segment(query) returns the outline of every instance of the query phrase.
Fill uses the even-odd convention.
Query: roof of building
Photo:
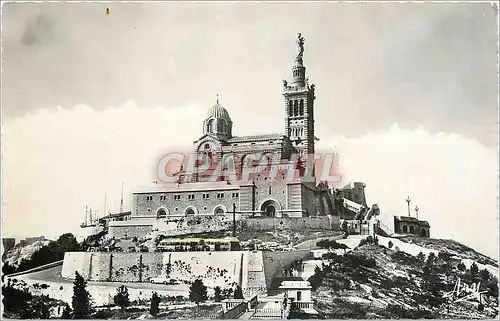
[[[230,121],[231,119],[228,112],[223,106],[218,103],[217,104],[210,108],[207,113],[207,119],[210,118],[222,118]]]
[[[101,219],[108,219],[112,218],[121,217],[129,215],[131,215],[131,211],[127,211],[129,212],[115,213],[111,213],[105,216],[100,218]]]
[[[227,140],[228,143],[253,142],[251,141],[264,141],[280,139],[281,140],[285,139],[285,135],[281,133],[272,133],[270,134],[255,135],[247,136],[243,136],[233,137]]]
[[[231,184],[226,181],[218,181],[216,182],[197,182],[193,183],[171,184],[147,188],[143,190],[133,192],[133,194],[159,193],[180,192],[198,191],[221,190],[228,189],[226,190],[239,189],[239,185],[235,184]]]
[[[311,287],[309,282],[304,280],[300,281],[292,280],[294,281],[283,281],[281,284],[280,289],[310,289]]]
[[[416,223],[420,225],[423,225],[430,226],[428,222],[429,221],[421,220],[416,219],[418,218],[407,216],[396,216],[396,219],[403,222],[411,222]]]

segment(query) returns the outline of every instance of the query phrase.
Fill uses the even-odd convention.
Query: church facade
[[[194,142],[194,153],[198,159],[193,166],[188,165],[181,168],[176,182],[162,186],[158,185],[146,190],[133,192],[133,206],[129,222],[111,222],[120,225],[132,225],[136,223],[147,225],[154,221],[170,221],[192,215],[228,215],[235,210],[239,219],[250,218],[299,218],[325,216],[333,216],[335,212],[332,195],[326,183],[319,182],[314,176],[314,160],[315,144],[314,115],[315,85],[309,83],[303,62],[304,38],[299,34],[297,40],[297,52],[292,69],[292,81],[283,80],[283,97],[284,127],[282,133],[248,136],[236,136],[233,132],[233,124],[229,112],[218,102],[209,109],[203,124],[203,135]]]

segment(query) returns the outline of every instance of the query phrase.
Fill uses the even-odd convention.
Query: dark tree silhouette
[[[477,276],[479,272],[479,270],[477,264],[474,262],[473,262],[469,270],[470,270],[470,274],[473,278],[477,277]]]
[[[9,262],[5,262],[2,268],[2,273],[5,275],[7,275],[15,272],[16,270],[16,268],[8,263]]]
[[[90,319],[91,315],[91,311],[92,309],[90,299],[90,295],[86,289],[86,282],[82,276],[76,271],[75,274],[75,279],[73,289],[72,305],[73,313],[73,319]]]
[[[69,304],[66,303],[66,304],[62,313],[61,318],[62,319],[71,319],[72,317],[71,313],[71,309],[69,305]]]
[[[122,285],[117,288],[117,293],[114,297],[114,302],[116,306],[119,306],[123,311],[126,307],[130,306],[130,303],[128,289],[126,286]]]
[[[66,233],[62,235],[61,235],[56,242],[59,249],[63,252],[69,252],[76,251],[80,250],[80,246],[76,239],[76,237],[71,233]]]
[[[416,258],[417,258],[418,261],[423,264],[425,261],[425,255],[421,252],[419,252]]]
[[[244,299],[242,288],[238,285],[235,290],[234,293],[234,299]]]
[[[159,307],[160,299],[157,293],[155,292],[153,292],[151,300],[150,313],[151,315],[155,317],[158,315],[159,311]]]
[[[191,302],[195,302],[197,304],[207,301],[208,298],[207,293],[207,287],[202,283],[204,282],[200,279],[196,279],[190,287],[189,294],[189,298]]]
[[[44,297],[35,297],[31,304],[31,308],[30,311],[29,316],[25,316],[22,318],[37,319],[49,319],[50,315],[50,313],[48,305],[43,301]]]
[[[221,288],[218,286],[217,285],[214,289],[214,301],[217,302],[221,302],[222,300],[222,296],[221,292],[222,292]]]
[[[2,286],[2,293],[3,297],[2,301],[5,312],[17,313],[24,314],[24,311],[29,310],[29,303],[32,298],[31,293],[27,289],[23,290],[16,289],[12,285],[8,284],[7,286],[5,285]]]

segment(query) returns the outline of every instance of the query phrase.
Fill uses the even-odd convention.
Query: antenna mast
[[[120,213],[123,213],[123,182],[122,185],[122,189],[121,196],[120,209]]]
[[[107,210],[106,211],[107,203],[107,191],[105,190],[104,204],[103,215],[104,216],[106,216]]]

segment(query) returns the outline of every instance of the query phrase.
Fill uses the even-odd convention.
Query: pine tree
[[[222,300],[221,288],[218,286],[217,285],[214,289],[214,301],[217,302],[221,302]]]
[[[126,286],[122,285],[117,288],[117,293],[114,297],[114,302],[116,306],[119,306],[123,311],[126,307],[130,306],[130,303],[128,289]]]
[[[66,304],[62,313],[61,318],[62,319],[71,319],[71,310],[70,306],[66,303]]]
[[[419,252],[417,256],[417,260],[421,263],[424,263],[425,261],[425,255],[421,252]]]
[[[158,315],[159,311],[159,307],[160,299],[157,293],[155,292],[153,292],[151,300],[150,313],[151,315],[155,317]]]
[[[73,289],[72,305],[73,313],[73,319],[90,319],[91,315],[91,308],[90,295],[86,289],[86,282],[82,276],[76,270],[75,275],[75,279]]]
[[[234,293],[234,299],[244,299],[243,292],[240,286],[238,285],[235,290]]]
[[[477,264],[474,262],[473,262],[470,268],[470,273],[473,278],[476,278],[478,274],[479,270]]]
[[[202,283],[204,282],[200,279],[196,279],[190,287],[189,293],[189,297],[190,301],[194,302],[197,304],[207,301],[208,298],[207,293],[207,287]]]

